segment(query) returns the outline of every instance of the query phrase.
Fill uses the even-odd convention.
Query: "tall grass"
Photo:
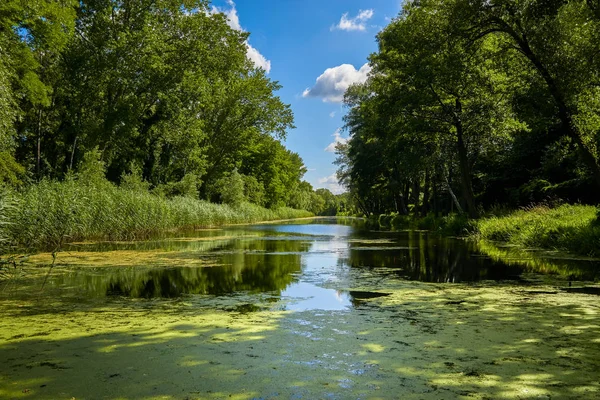
[[[566,251],[581,255],[596,257],[600,256],[600,209],[593,206],[575,205],[562,205],[554,208],[546,206],[534,206],[521,210],[510,212],[503,208],[497,208],[491,211],[488,215],[498,212],[500,216],[492,216],[479,219],[468,219],[465,215],[453,214],[438,217],[433,214],[429,214],[424,217],[398,215],[397,214],[373,216],[368,220],[372,225],[384,228],[389,228],[397,230],[410,229],[428,230],[446,236],[468,236],[474,239],[501,242],[526,247]]]
[[[563,205],[555,208],[539,206],[517,211],[505,216],[485,218],[477,221],[477,238],[494,241],[499,241],[524,247],[530,247],[561,250],[583,255],[600,256],[600,212],[596,207],[579,205]]]
[[[3,202],[9,197],[12,207],[0,209],[2,223],[0,227],[5,240],[14,248],[54,250],[66,242],[95,239],[123,240],[127,239],[144,238],[151,234],[163,231],[184,228],[194,228],[282,219],[287,219],[312,216],[308,211],[285,208],[274,210],[267,209],[248,203],[244,203],[236,207],[211,203],[186,197],[164,198],[142,190],[133,190],[117,187],[105,181],[93,183],[84,183],[75,179],[68,179],[62,182],[44,181],[30,186],[19,192],[7,192],[2,195]]]

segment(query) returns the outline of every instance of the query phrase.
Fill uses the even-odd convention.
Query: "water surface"
[[[490,281],[531,285],[551,281],[560,286],[597,280],[600,275],[600,262],[593,260],[579,260],[542,252],[518,252],[511,249],[479,244],[461,239],[440,237],[432,233],[411,231],[389,232],[368,230],[360,220],[347,220],[344,224],[335,219],[317,219],[311,222],[243,226],[175,234],[171,237],[135,242],[115,242],[70,244],[58,256],[55,266],[51,269],[43,265],[31,266],[44,258],[32,256],[23,264],[27,266],[15,279],[5,280],[3,293],[12,295],[67,296],[78,298],[178,298],[188,296],[234,296],[238,294],[257,294],[256,300],[271,307],[298,311],[311,309],[344,310],[358,304],[351,292],[330,287],[353,287],[355,283],[350,281],[366,274],[371,279],[451,283]]]
[[[72,244],[59,253],[53,268],[51,254],[30,255],[0,274],[0,398],[15,399],[290,399],[479,399],[600,398],[600,309],[598,305],[598,261],[573,259],[558,253],[516,249],[437,236],[424,232],[380,232],[367,230],[359,220],[316,219],[311,222],[256,225],[173,233],[147,241]]]

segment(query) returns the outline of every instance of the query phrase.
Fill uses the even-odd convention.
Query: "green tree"
[[[20,138],[26,138],[36,143],[34,159],[39,174],[41,166],[41,143],[46,127],[46,119],[52,103],[51,99],[54,88],[53,69],[56,65],[62,51],[73,31],[77,1],[71,0],[25,1],[17,0],[5,0],[0,5],[0,145],[4,151],[13,144],[13,135],[18,134]],[[15,129],[17,117],[30,122],[17,124],[19,129]]]
[[[244,183],[244,195],[247,201],[251,203],[256,204],[260,206],[264,206],[265,198],[265,191],[263,183],[258,181],[256,177],[246,175],[242,175]]]
[[[378,35],[380,51],[371,58],[375,73],[382,81],[392,82],[387,104],[401,110],[401,129],[411,135],[429,135],[432,143],[447,143],[456,150],[449,155],[457,160],[463,198],[470,216],[475,217],[477,213],[473,188],[473,164],[486,147],[492,146],[509,137],[514,132],[525,128],[514,117],[507,93],[509,77],[493,64],[499,50],[496,43],[492,38],[474,43],[454,34],[454,22],[444,0],[428,0],[406,5],[400,18],[394,21]]]
[[[457,30],[474,42],[494,36],[506,51],[511,51],[513,56],[524,59],[545,83],[548,96],[552,99],[562,126],[563,134],[569,137],[577,146],[581,159],[589,170],[598,187],[600,187],[600,166],[598,162],[598,133],[600,129],[599,101],[600,95],[600,62],[596,56],[600,51],[600,19],[597,2],[581,0],[561,1],[519,1],[498,0],[486,1],[457,0],[452,2],[452,20]]]
[[[239,206],[244,200],[244,181],[241,174],[235,168],[229,175],[220,179],[217,184],[221,198],[222,202],[234,206]]]

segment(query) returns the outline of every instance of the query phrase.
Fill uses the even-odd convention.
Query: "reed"
[[[235,207],[223,204],[216,204],[188,197],[165,198],[143,190],[135,190],[118,187],[106,181],[90,182],[86,183],[73,178],[69,178],[61,182],[45,180],[19,191],[5,191],[1,196],[0,205],[7,205],[0,208],[0,238],[6,246],[18,249],[54,250],[66,242],[86,240],[127,240],[144,238],[162,231],[218,226],[223,225],[305,217],[313,215],[307,211],[288,208],[270,210],[248,203],[243,203]]]

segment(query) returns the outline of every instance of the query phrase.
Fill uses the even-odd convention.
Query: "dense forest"
[[[513,209],[533,204],[598,203],[600,199],[600,2],[592,0],[515,2],[511,1],[443,0],[405,1],[401,13],[377,35],[379,50],[370,56],[371,74],[365,83],[353,85],[345,94],[345,126],[350,138],[337,146],[338,178],[349,192],[335,197],[328,189],[315,189],[303,179],[306,168],[300,156],[281,144],[294,122],[291,108],[276,95],[281,87],[247,57],[249,33],[231,28],[226,16],[203,0],[56,0],[40,2],[9,0],[0,4],[0,178],[2,189],[0,216],[15,226],[35,226],[42,220],[55,227],[51,237],[88,237],[81,232],[111,231],[121,223],[125,232],[179,226],[184,219],[194,226],[213,219],[209,213],[233,213],[219,221],[240,222],[299,215],[289,208],[325,215],[443,215],[456,213],[475,218],[500,207]],[[116,220],[106,215],[101,229],[87,226],[102,219],[90,207],[92,197],[97,209],[129,206],[137,222]],[[245,209],[238,212],[185,203],[167,202],[181,197]],[[192,216],[200,209],[213,210],[201,218]],[[34,228],[23,237],[44,236]],[[149,215],[165,223],[154,226],[144,212]],[[11,216],[7,214],[14,202],[21,204]],[[67,236],[57,227],[72,224]],[[260,208],[286,211],[270,213]]]
[[[7,0],[0,5],[0,179],[5,186],[17,188],[44,180],[63,181],[69,174],[82,172],[85,156],[98,162],[106,179],[114,184],[141,184],[158,196],[189,196],[214,202],[236,203],[242,201],[273,209],[287,206],[319,213],[325,211],[331,192],[324,190],[317,192],[302,178],[306,169],[299,155],[285,148],[281,141],[293,124],[292,110],[275,94],[280,87],[246,57],[248,33],[230,28],[224,14],[217,12],[203,0],[94,0],[74,1],[70,0],[34,1]]]
[[[541,202],[552,203],[560,202],[597,204],[600,200],[600,2],[593,0],[505,1],[463,0],[415,0],[404,2],[403,11],[377,35],[379,51],[369,57],[373,71],[367,83],[355,85],[346,93],[345,102],[349,110],[344,122],[351,139],[338,147],[338,176],[346,186],[362,213],[379,215],[383,213],[416,214],[459,212],[475,217],[499,205],[515,208]]]

